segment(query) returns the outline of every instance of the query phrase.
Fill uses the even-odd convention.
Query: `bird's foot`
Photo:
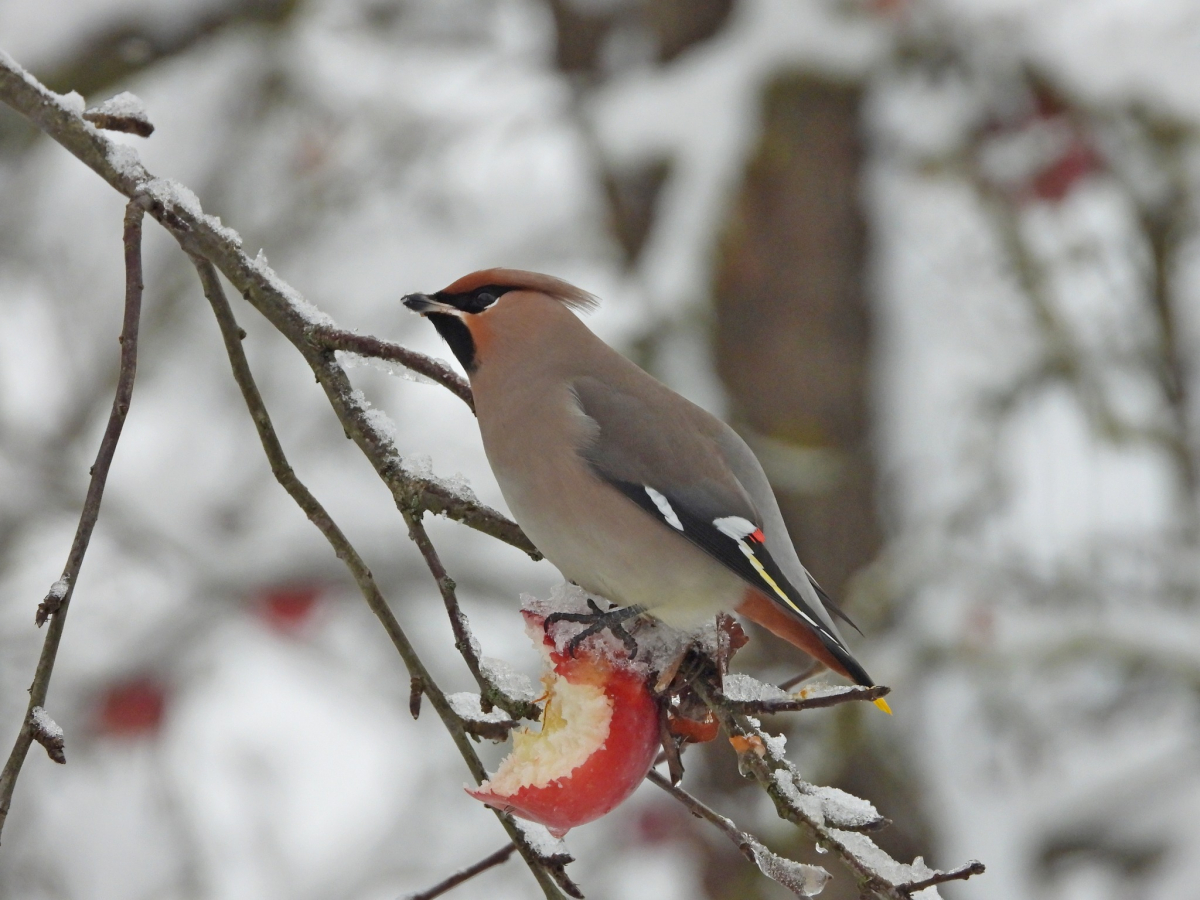
[[[546,617],[543,624],[544,630],[548,632],[551,626],[561,621],[581,623],[586,623],[587,627],[569,640],[566,645],[567,653],[573,658],[579,646],[584,640],[591,636],[607,630],[622,641],[631,661],[637,657],[638,647],[635,639],[624,627],[622,623],[641,614],[645,609],[639,606],[613,607],[606,611],[600,609],[592,599],[588,598],[586,603],[593,612],[583,613],[553,612]]]

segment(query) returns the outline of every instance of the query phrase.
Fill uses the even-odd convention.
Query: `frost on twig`
[[[791,694],[773,685],[767,684],[740,673],[731,673],[724,678],[721,695],[729,708],[733,711],[746,714],[769,714],[827,707],[850,701],[873,701],[890,693],[890,688],[880,685],[874,686],[813,684]]]
[[[454,711],[459,717],[466,732],[475,736],[501,742],[507,738],[512,728],[516,727],[518,722],[502,709],[483,710],[479,693],[460,692],[447,695],[447,700]]]
[[[808,829],[821,847],[834,852],[854,873],[863,892],[892,900],[909,900],[916,890],[931,890],[922,898],[930,900],[937,895],[934,885],[951,880],[961,880],[984,871],[983,865],[974,861],[947,873],[928,868],[920,858],[908,865],[893,859],[862,832],[876,830],[889,824],[868,802],[834,788],[814,786],[804,781],[784,754],[786,737],[766,732],[757,719],[734,711],[725,699],[701,684],[695,687],[717,717],[739,755],[739,767],[743,774],[758,781],[772,799],[780,816]]]
[[[70,583],[67,578],[59,578],[51,587],[46,596],[39,605],[35,617],[35,622],[38,627],[42,627],[52,614],[57,612],[62,605],[69,591]]]
[[[571,897],[583,900],[584,895],[565,873],[565,866],[574,861],[563,840],[552,835],[545,826],[506,814],[505,818],[513,825],[525,844],[533,853],[539,865],[552,875],[559,887]]]
[[[54,720],[42,706],[34,706],[30,712],[29,723],[33,739],[43,746],[51,760],[60,764],[66,764],[64,750],[64,731]]]
[[[805,898],[815,896],[822,891],[831,876],[824,868],[801,863],[779,856],[768,849],[751,836],[747,835],[747,841],[754,863],[762,873],[789,890],[797,897]]]
[[[149,119],[142,101],[135,95],[129,92],[123,92],[105,101],[98,106],[82,112],[82,117],[103,130],[131,133],[144,138],[150,136],[155,130]]]
[[[695,816],[706,819],[713,824],[738,847],[739,851],[765,875],[788,889],[798,897],[810,897],[819,894],[831,876],[824,868],[799,863],[774,854],[764,846],[752,835],[740,830],[731,820],[717,812],[657,772],[652,770],[646,778],[683,803]]]

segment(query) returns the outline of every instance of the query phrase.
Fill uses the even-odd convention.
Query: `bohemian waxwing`
[[[688,630],[727,610],[739,612],[860,685],[875,683],[846,647],[829,613],[842,616],[799,561],[765,473],[746,443],[726,424],[674,392],[602,342],[574,314],[594,307],[595,297],[555,277],[525,271],[496,268],[471,273],[434,294],[407,294],[403,304],[429,319],[469,375],[485,452],[513,516],[541,552],[570,582],[624,607],[639,607],[672,626]]]

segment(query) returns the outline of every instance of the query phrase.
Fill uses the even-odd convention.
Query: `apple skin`
[[[489,782],[466,792],[488,805],[541,824],[559,838],[571,828],[594,820],[606,814],[630,796],[646,776],[660,748],[658,707],[643,673],[622,664],[623,660],[591,652],[586,644],[580,647],[574,659],[553,650],[551,640],[546,643],[553,669],[552,679],[562,679],[572,684],[589,684],[602,689],[612,708],[608,734],[602,744],[568,774],[537,787],[526,785],[509,794],[499,794],[489,789]],[[540,628],[540,618],[526,614],[531,624]]]

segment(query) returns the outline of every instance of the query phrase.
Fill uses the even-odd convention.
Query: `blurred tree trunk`
[[[780,76],[765,89],[762,131],[725,225],[714,277],[715,327],[713,338],[717,370],[728,390],[734,423],[757,451],[771,478],[800,557],[833,597],[847,599],[850,578],[873,560],[882,546],[871,441],[871,311],[864,284],[867,267],[866,230],[859,199],[862,151],[859,133],[861,94],[857,86],[794,73]],[[868,798],[899,823],[878,836],[881,845],[906,861],[932,846],[914,777],[898,761],[897,748],[876,747],[862,717],[875,711],[846,707],[835,716],[833,747],[841,786]],[[857,897],[852,878],[833,881],[823,897]],[[759,638],[776,659],[797,660],[793,649]],[[787,848],[812,863],[828,862],[805,848]]]
[[[869,438],[869,312],[864,290],[865,230],[858,202],[860,160],[858,88],[792,75],[773,82],[765,93],[763,133],[726,225],[715,276],[716,326],[714,337],[717,371],[730,392],[733,415],[767,466],[797,548],[811,571],[834,596],[843,596],[849,576],[872,560],[882,544],[875,509],[875,483]]]

